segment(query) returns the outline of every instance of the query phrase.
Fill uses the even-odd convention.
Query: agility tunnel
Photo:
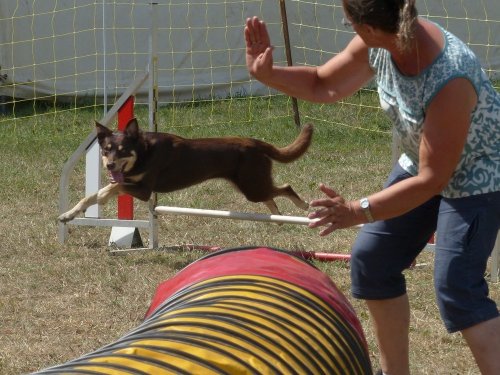
[[[143,322],[136,329],[101,349],[61,365],[43,370],[37,374],[198,374],[202,375],[223,374],[231,375],[242,374],[334,374],[351,375],[372,373],[366,342],[361,326],[350,303],[327,276],[305,260],[284,251],[270,248],[238,248],[212,253],[190,264],[170,279],[159,285]]]

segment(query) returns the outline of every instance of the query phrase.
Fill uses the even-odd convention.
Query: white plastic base
[[[113,227],[111,233],[108,245],[119,248],[130,248],[143,247],[143,243],[138,229],[133,227]]]

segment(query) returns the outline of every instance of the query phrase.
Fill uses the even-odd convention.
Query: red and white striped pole
[[[117,212],[118,219],[127,220],[134,220],[133,197],[129,195],[125,194],[118,195],[118,214]],[[130,96],[118,111],[118,130],[124,131],[126,126],[130,120],[134,119],[134,97]]]

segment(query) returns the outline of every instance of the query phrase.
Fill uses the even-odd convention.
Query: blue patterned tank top
[[[369,61],[375,71],[381,105],[393,122],[396,134],[399,138],[402,154],[398,163],[412,175],[418,174],[419,156],[419,147],[426,111],[430,103],[441,88],[454,78],[466,78],[471,82],[477,94],[478,102],[472,114],[467,140],[459,162],[448,185],[441,193],[443,197],[456,198],[492,192],[500,190],[500,97],[481,67],[478,59],[465,43],[452,34],[441,28],[445,41],[443,49],[434,62],[418,75],[410,77],[402,75],[392,60],[389,52],[384,49],[369,49]]]

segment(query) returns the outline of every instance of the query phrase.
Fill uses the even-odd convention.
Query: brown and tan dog
[[[102,151],[102,162],[112,176],[112,182],[94,194],[83,199],[70,210],[58,217],[61,222],[68,222],[94,204],[104,204],[111,198],[119,194],[125,193],[144,201],[148,200],[153,192],[164,193],[186,188],[209,179],[222,178],[231,181],[250,202],[263,202],[270,210],[272,214],[280,214],[273,198],[280,196],[287,197],[299,208],[308,209],[308,203],[301,199],[288,183],[278,187],[274,185],[272,175],[272,160],[284,163],[292,162],[304,154],[310,145],[313,129],[312,125],[305,125],[297,138],[288,146],[279,148],[257,139],[234,137],[187,139],[171,134],[140,131],[137,121],[133,119],[127,125],[124,132],[114,132],[96,122],[97,138]]]

